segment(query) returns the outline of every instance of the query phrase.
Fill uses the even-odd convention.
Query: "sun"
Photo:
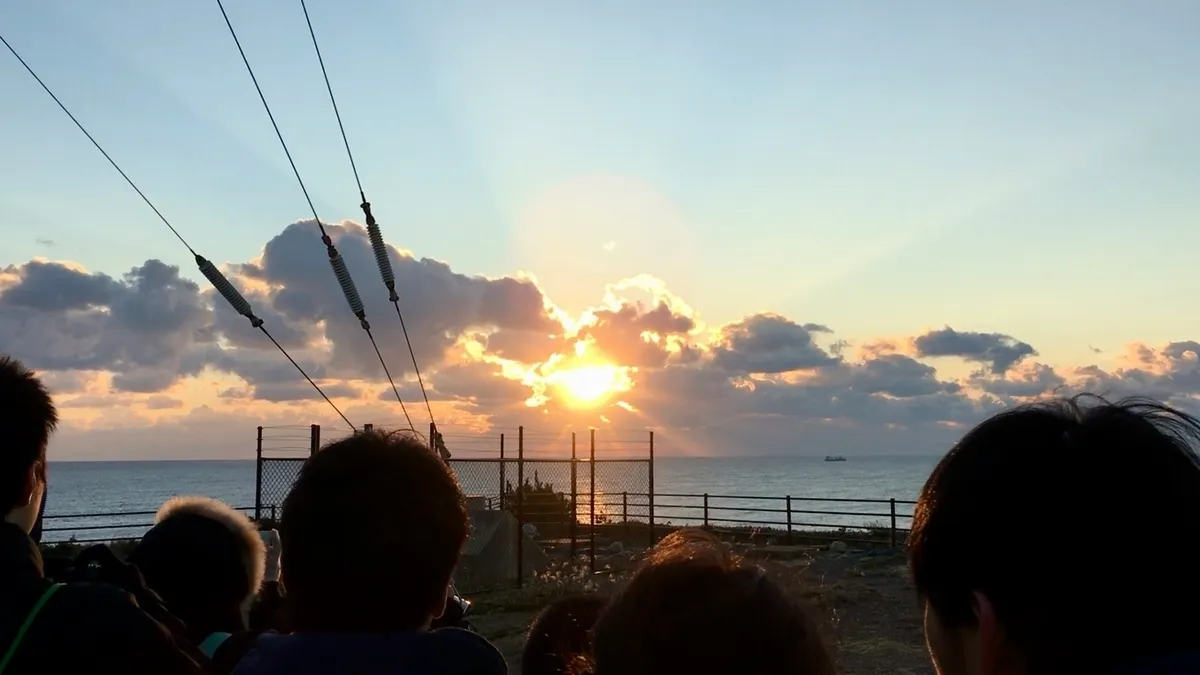
[[[609,365],[588,365],[556,371],[547,378],[550,383],[567,395],[574,404],[582,406],[591,406],[601,402],[611,395],[628,388],[627,377],[621,368]]]

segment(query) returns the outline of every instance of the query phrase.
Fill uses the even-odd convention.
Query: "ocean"
[[[776,524],[786,523],[785,501],[753,498],[792,496],[793,522],[797,527],[849,527],[890,522],[890,498],[903,502],[914,500],[938,457],[850,457],[844,462],[825,462],[823,457],[757,458],[658,458],[655,464],[655,522],[694,523],[704,517],[702,494],[709,493],[710,522]],[[206,495],[252,511],[255,500],[255,464],[254,460],[218,461],[61,462],[50,464],[45,541],[108,539],[139,536],[151,524],[154,511],[168,498],[179,495]],[[603,511],[619,511],[620,494],[621,486],[604,486],[598,473],[597,486],[610,491]],[[896,505],[899,527],[907,527],[912,505],[903,503]],[[823,500],[884,500],[884,503],[819,501]],[[585,463],[579,470],[582,489],[587,471]]]

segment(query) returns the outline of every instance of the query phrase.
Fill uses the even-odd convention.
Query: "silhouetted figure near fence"
[[[262,583],[267,563],[267,548],[250,518],[220,501],[203,497],[177,497],[165,502],[156,515],[156,524],[147,532],[126,559],[139,568],[148,586],[161,596],[167,608],[186,624],[189,637],[210,659],[233,634],[247,632],[249,610]]]
[[[66,673],[173,675],[203,672],[197,661],[190,657],[165,628],[140,609],[129,589],[101,583],[58,584],[44,577],[43,562],[37,545],[29,536],[39,516],[46,479],[46,448],[58,420],[56,408],[39,378],[12,358],[0,356],[0,429],[4,429],[0,452],[0,508],[5,514],[0,529],[0,670],[4,675]],[[128,586],[137,587],[140,579],[132,567],[123,566],[103,547],[91,556],[111,574],[125,578]]]
[[[1113,405],[1097,397],[1085,396],[1024,406],[994,416],[967,434],[935,467],[920,496],[909,543],[912,574],[925,607],[925,631],[932,658],[941,675],[1043,675],[1069,673],[1104,675],[1200,673],[1200,580],[1190,546],[1200,541],[1200,466],[1195,449],[1200,442],[1200,421],[1149,400],[1127,400]]]
[[[234,671],[238,675],[319,675],[404,673],[408,675],[504,675],[508,670],[500,653],[481,636],[455,627],[429,631],[430,622],[445,610],[450,579],[466,539],[468,522],[463,495],[447,467],[423,441],[404,433],[370,431],[329,444],[305,462],[284,504],[280,525],[283,552],[281,568],[292,635],[263,635]]]
[[[569,596],[555,601],[543,609],[535,619],[527,635],[521,661],[521,675],[572,675],[580,666],[585,667],[591,651],[591,632],[602,611],[607,605],[607,598],[591,594]]]
[[[628,584],[599,619],[594,632],[594,675],[833,675],[833,662],[813,612],[771,580],[762,568],[741,565],[714,536],[699,530],[681,530],[668,535],[658,544]]]

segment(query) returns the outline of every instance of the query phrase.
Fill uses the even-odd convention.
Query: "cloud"
[[[1037,352],[1032,346],[1008,335],[997,333],[959,332],[948,326],[943,329],[930,331],[915,338],[913,344],[918,355],[922,357],[957,357],[987,365],[996,374],[1001,374],[1028,356],[1036,356]]]
[[[553,435],[568,429],[657,429],[663,451],[711,454],[937,453],[985,415],[1042,396],[1088,390],[1111,395],[1150,395],[1192,410],[1200,396],[1199,342],[1181,341],[1158,346],[1135,343],[1115,362],[1053,365],[1037,361],[1034,346],[1008,334],[942,328],[914,336],[845,336],[815,318],[756,313],[713,327],[662,282],[646,274],[598,289],[598,303],[577,316],[562,311],[530,275],[487,278],[454,270],[449,264],[389,247],[405,322],[432,409],[443,429],[498,432],[522,425]],[[119,443],[195,434],[179,452],[198,457],[261,424],[327,424],[340,433],[344,425],[297,369],[214,292],[184,277],[177,268],[152,259],[117,277],[66,262],[33,260],[0,268],[0,345],[42,373],[64,411],[64,438],[85,457],[119,453]],[[406,424],[367,334],[354,318],[328,264],[314,224],[304,221],[289,225],[265,244],[260,256],[226,268],[271,334],[353,421],[392,425]],[[327,227],[354,276],[376,341],[416,428],[424,428],[429,418],[403,332],[379,276],[365,231],[353,222]],[[934,366],[952,358],[979,368],[963,376],[948,376]],[[588,403],[579,399],[597,382],[611,387]],[[91,446],[79,440],[89,433],[101,440]]]

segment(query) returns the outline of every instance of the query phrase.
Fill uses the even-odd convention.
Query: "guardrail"
[[[699,493],[606,492],[539,490],[532,483],[524,490],[513,490],[486,499],[488,509],[506,509],[547,550],[557,550],[573,559],[585,558],[591,568],[613,542],[644,547],[678,527],[698,526],[737,540],[774,544],[797,544],[834,540],[897,548],[909,530],[915,501],[873,498],[766,496]],[[44,543],[91,543],[138,539],[153,525],[154,510],[97,513],[45,514]],[[278,506],[259,504],[257,509],[274,523]],[[518,543],[516,585],[522,582],[523,553]],[[256,506],[236,508],[253,518]]]
[[[139,510],[137,511],[122,511],[60,514],[46,513],[43,517],[43,544],[66,543],[100,543],[140,538],[153,524],[153,519],[158,510]],[[234,507],[239,511],[252,516],[255,508],[251,507]],[[74,523],[60,524],[64,521],[82,521]]]

